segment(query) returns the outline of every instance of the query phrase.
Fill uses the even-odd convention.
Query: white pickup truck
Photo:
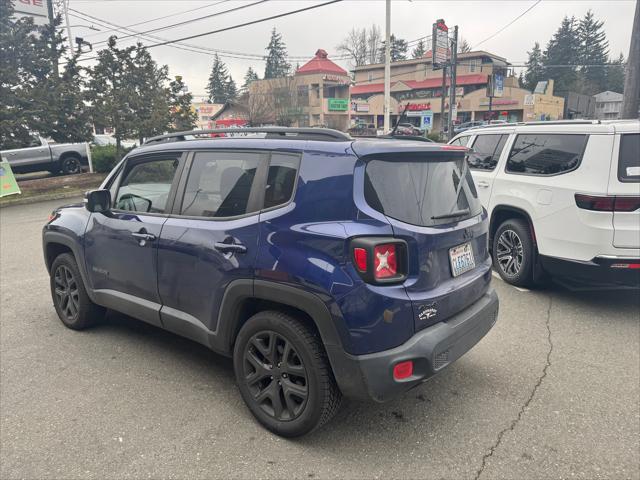
[[[87,143],[66,143],[62,144],[52,143],[37,135],[32,134],[28,143],[18,148],[4,149],[4,146],[0,146],[1,157],[7,160],[15,173],[24,173],[38,171],[49,171],[53,173],[73,174],[81,172],[81,165],[87,163]]]

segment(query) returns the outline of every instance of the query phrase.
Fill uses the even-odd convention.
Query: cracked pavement
[[[471,351],[437,377],[401,398],[384,405],[347,402],[333,421],[315,434],[293,441],[275,437],[258,426],[244,406],[234,384],[231,362],[193,343],[114,313],[102,327],[79,333],[65,329],[55,315],[48,291],[48,281],[41,254],[40,228],[57,202],[0,209],[0,478],[350,478],[517,479],[576,478],[640,478],[640,295],[630,292],[569,292],[557,286],[524,293],[494,279],[501,302],[500,318],[493,330]]]

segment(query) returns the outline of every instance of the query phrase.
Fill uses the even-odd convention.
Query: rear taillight
[[[352,240],[350,245],[353,263],[361,277],[368,283],[377,284],[384,284],[401,282],[405,279],[408,271],[407,254],[407,245],[405,241],[390,237],[360,237]]]
[[[623,212],[631,212],[640,209],[640,196],[598,196],[582,194],[575,194],[575,198],[576,204],[579,208],[594,211],[601,211],[612,212],[616,211]]]
[[[640,263],[614,263],[610,265],[610,268],[625,269],[640,269]]]
[[[397,265],[397,261],[396,244],[392,243],[390,244],[376,245],[374,248],[374,275],[376,279],[382,279],[397,276],[398,272]]]

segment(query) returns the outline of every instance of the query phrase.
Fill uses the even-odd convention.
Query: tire
[[[243,325],[236,340],[233,359],[236,378],[242,397],[255,418],[268,430],[283,437],[297,437],[311,432],[329,421],[338,411],[342,396],[337,386],[324,349],[319,336],[294,317],[278,311],[264,311],[256,314]]]
[[[79,157],[75,155],[68,155],[60,160],[60,169],[63,174],[67,175],[81,173],[81,162]]]
[[[93,303],[87,293],[75,259],[71,254],[66,253],[58,256],[52,263],[50,277],[50,285],[52,298],[57,314],[64,325],[70,329],[81,330],[92,326],[101,321],[104,316],[105,309]]]
[[[494,236],[492,248],[493,266],[504,281],[515,286],[522,287],[531,286],[533,282],[533,268],[536,258],[535,248],[528,223],[522,219],[514,218],[504,221],[498,228]]]

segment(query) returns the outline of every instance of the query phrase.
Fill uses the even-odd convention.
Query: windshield
[[[434,226],[459,221],[477,215],[483,211],[465,158],[454,158],[446,161],[430,159],[424,156],[414,155],[402,160],[371,159],[367,164],[365,178],[365,199],[372,208],[392,218],[411,224],[421,226]]]

